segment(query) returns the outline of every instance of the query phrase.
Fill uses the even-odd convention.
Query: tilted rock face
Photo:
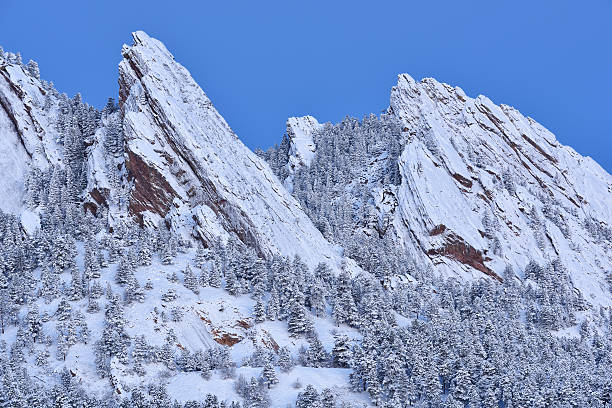
[[[286,124],[287,132],[290,142],[289,163],[288,161],[289,170],[294,171],[298,168],[304,166],[309,166],[315,154],[315,145],[311,134],[323,126],[312,116],[304,116],[302,117],[292,117],[288,119]]]
[[[293,192],[293,173],[302,167],[309,167],[314,157],[316,148],[312,134],[323,126],[312,116],[290,117],[286,123],[286,134],[290,141],[289,156],[287,164],[287,170],[289,175],[283,183],[289,191]]]
[[[50,99],[46,98],[47,91],[43,87],[39,79],[34,77],[18,64],[10,63],[0,57],[0,190],[2,194],[0,201],[0,209],[7,212],[18,213],[23,204],[24,186],[30,165],[35,165],[44,170],[51,163],[57,163],[61,162],[60,148],[56,145],[57,133],[55,126],[55,107]],[[45,103],[49,104],[44,110]]]
[[[25,210],[24,195],[28,173],[34,167],[44,171],[53,166],[66,167],[65,148],[60,141],[61,96],[52,85],[47,84],[21,64],[0,57],[0,175],[0,190],[3,194],[0,198],[0,210],[18,215]],[[86,172],[87,186],[82,193],[85,209],[95,212],[100,205],[108,206],[110,187],[107,181],[109,173],[117,173],[116,164],[106,163],[109,159],[102,146],[104,134],[104,122],[94,136],[84,141],[86,147],[83,154],[89,158]]]
[[[120,99],[125,137],[126,165],[132,184],[129,213],[145,224],[156,224],[164,217],[170,217],[174,226],[210,244],[217,238],[224,239],[233,234],[262,255],[282,254],[290,256],[298,254],[309,263],[326,260],[337,261],[339,257],[333,248],[313,225],[292,196],[286,191],[265,162],[243,145],[184,67],[177,63],[162,43],[141,32],[134,32],[134,46],[124,46],[123,53],[124,59],[120,64]]]
[[[428,79],[417,82],[403,73],[391,93],[390,110],[402,121],[407,142],[399,162],[402,182],[397,192],[399,205],[395,211],[395,226],[403,244],[416,256],[433,264],[435,268],[451,274],[462,270],[466,275],[479,276],[482,272],[498,279],[507,263],[522,270],[530,259],[543,263],[559,258],[570,272],[575,286],[589,302],[609,304],[610,300],[604,281],[604,271],[612,269],[612,250],[610,241],[598,238],[593,230],[608,231],[612,224],[612,177],[590,158],[583,157],[569,147],[561,145],[551,133],[532,119],[524,117],[515,109],[505,105],[497,106],[486,97],[470,98],[460,89]]]

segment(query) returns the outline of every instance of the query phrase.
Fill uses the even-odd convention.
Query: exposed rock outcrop
[[[7,212],[18,213],[23,205],[23,197],[26,179],[30,167],[34,165],[42,169],[46,169],[50,163],[61,163],[60,149],[55,142],[57,135],[55,128],[54,106],[50,103],[45,113],[44,108],[47,92],[43,87],[40,81],[28,73],[22,65],[9,63],[0,59],[0,175],[0,190],[2,194],[0,201],[0,209]]]
[[[524,117],[515,109],[505,105],[497,106],[484,96],[470,98],[460,89],[428,79],[417,82],[403,73],[391,93],[390,111],[402,121],[406,145],[399,162],[402,181],[397,193],[399,204],[395,220],[399,241],[416,257],[431,263],[438,270],[451,274],[464,270],[464,275],[477,277],[484,273],[498,279],[507,263],[521,271],[531,258],[543,264],[558,257],[570,272],[575,286],[591,302],[608,304],[609,300],[604,281],[604,272],[612,267],[612,243],[598,238],[586,225],[591,223],[609,227],[612,223],[612,177],[590,158],[581,156],[569,147],[561,145],[551,133],[532,119]]]
[[[120,64],[120,96],[125,136],[126,166],[133,185],[130,198],[130,214],[145,224],[156,225],[161,218],[169,217],[173,226],[209,244],[219,237],[223,239],[233,235],[262,255],[281,254],[291,256],[298,254],[309,262],[317,260],[339,261],[335,250],[312,224],[293,197],[283,187],[265,162],[243,145],[184,67],[177,63],[162,43],[141,32],[135,32],[134,45],[123,49],[124,60]]]

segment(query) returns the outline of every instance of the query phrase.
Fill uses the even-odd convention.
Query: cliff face
[[[390,110],[401,120],[407,142],[399,161],[402,182],[397,192],[398,204],[394,222],[402,244],[415,254],[433,264],[435,268],[450,273],[463,270],[467,275],[478,276],[481,272],[498,278],[507,263],[522,270],[531,258],[542,263],[558,258],[570,270],[576,287],[590,301],[607,303],[603,272],[612,268],[612,250],[610,242],[600,236],[612,226],[612,177],[590,158],[581,156],[569,147],[561,145],[551,133],[532,119],[525,117],[512,107],[495,105],[487,97],[470,98],[460,89],[428,79],[417,82],[405,74],[399,76],[398,85],[391,91]]]
[[[243,145],[184,67],[177,63],[162,43],[141,32],[135,32],[134,45],[123,49],[124,60],[120,64],[120,99],[125,138],[126,164],[129,179],[133,184],[130,198],[129,213],[143,223],[155,225],[163,218],[170,220],[173,226],[210,244],[216,239],[234,235],[265,257],[274,254],[293,255],[298,254],[309,262],[319,258],[335,261],[338,257],[332,247],[314,227],[297,203],[279,182],[266,163]]]
[[[0,171],[2,175],[0,179],[0,210],[18,215],[25,210],[25,194],[28,175],[33,168],[43,171],[52,171],[55,166],[63,170],[75,159],[87,163],[84,176],[87,185],[79,195],[83,200],[85,209],[94,212],[102,205],[109,206],[108,199],[111,193],[111,187],[108,181],[111,173],[117,173],[117,164],[110,162],[115,160],[108,155],[103,146],[108,118],[106,117],[99,123],[92,119],[87,123],[88,129],[81,128],[85,123],[78,123],[79,114],[87,109],[90,119],[99,115],[97,111],[81,101],[79,95],[71,100],[65,95],[59,94],[51,84],[41,80],[36,69],[32,72],[25,66],[7,54],[8,58],[0,55]],[[71,137],[83,138],[80,144],[82,148],[77,152],[73,149],[67,154],[66,141],[74,141]],[[82,110],[81,112],[70,111],[70,103]],[[119,168],[123,158],[118,158]]]
[[[391,234],[413,257],[446,274],[458,274],[465,278],[487,275],[499,281],[506,264],[522,270],[530,259],[544,264],[558,258],[571,271],[575,287],[592,303],[607,303],[605,272],[612,269],[612,177],[593,161],[560,144],[543,126],[506,105],[497,106],[484,96],[470,98],[460,89],[428,79],[418,82],[403,73],[391,93],[389,113],[401,122],[403,150],[398,161],[401,183],[374,191],[378,218],[390,221],[378,234]],[[162,220],[184,235],[202,240],[206,245],[233,235],[263,256],[298,254],[311,265],[324,259],[337,264],[341,258],[334,247],[325,240],[290,193],[296,169],[310,165],[317,152],[312,134],[322,127],[313,117],[290,118],[287,122],[289,145],[286,179],[282,185],[265,162],[243,145],[184,67],[177,63],[162,43],[136,31],[133,46],[124,46],[119,67],[120,110],[103,113],[85,147],[87,185],[82,193],[87,210],[107,206],[111,224],[133,216],[140,223],[156,228]],[[65,147],[59,142],[60,95],[21,64],[0,56],[0,192],[0,210],[18,213],[24,209],[24,187],[30,167],[66,166]],[[110,133],[118,136],[119,147],[108,142]]]
[[[54,99],[47,93],[39,79],[33,76],[28,72],[20,64],[12,63],[0,56],[0,174],[0,190],[2,194],[0,201],[0,210],[16,213],[22,206],[26,179],[30,166],[34,165],[44,170],[51,163],[60,163],[61,152],[59,147],[56,143],[57,135],[55,128],[55,120],[57,109]]]

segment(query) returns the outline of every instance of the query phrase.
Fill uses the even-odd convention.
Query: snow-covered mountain
[[[610,237],[612,222],[612,177],[590,158],[581,156],[571,148],[560,144],[554,135],[533,119],[525,117],[508,105],[496,105],[486,97],[470,98],[460,89],[428,79],[417,82],[403,73],[391,93],[390,112],[400,119],[407,142],[398,162],[402,181],[396,193],[398,203],[394,224],[402,242],[413,253],[429,259],[437,269],[452,273],[462,270],[472,274],[481,272],[497,278],[508,263],[520,272],[531,259],[542,264],[558,258],[570,272],[575,286],[590,303],[610,305],[611,300],[603,274],[612,268],[612,244]]]
[[[314,258],[323,257],[336,265],[339,258],[334,249],[322,236],[303,212],[294,198],[286,191],[265,162],[243,145],[184,67],[177,63],[162,43],[141,32],[135,32],[134,45],[123,49],[124,60],[120,64],[120,102],[123,118],[128,176],[133,183],[129,208],[130,214],[147,224],[156,226],[160,219],[169,215],[174,225],[187,231],[209,245],[217,238],[226,240],[230,233],[265,257],[275,254],[290,256],[298,254],[310,263]]]
[[[520,275],[530,261],[545,264],[558,259],[570,273],[575,289],[593,306],[611,304],[605,272],[612,270],[612,177],[594,161],[559,143],[553,135],[541,125],[506,105],[497,106],[486,97],[470,98],[461,90],[428,78],[418,82],[403,73],[391,92],[390,107],[380,120],[369,118],[362,123],[344,122],[338,125],[319,125],[315,118],[291,119],[288,123],[302,123],[299,139],[289,126],[285,146],[263,154],[271,163],[286,160],[291,190],[323,230],[337,231],[326,235],[333,241],[347,241],[346,233],[339,232],[344,224],[351,224],[350,237],[380,247],[371,236],[391,240],[417,262],[447,276],[459,276],[463,279],[477,279],[485,275],[501,282],[504,269],[509,265]],[[301,145],[308,145],[308,161],[298,167],[298,154]],[[343,213],[325,208],[330,200],[338,207],[347,206]],[[400,135],[385,128],[385,123],[400,127]],[[395,166],[400,176],[384,178]],[[276,165],[278,177],[285,177],[284,167]],[[330,175],[338,175],[336,183],[327,184]],[[364,256],[354,253],[355,257],[365,264]],[[397,141],[400,149],[388,144]],[[339,140],[349,139],[345,147]]]
[[[0,56],[0,147],[2,151],[0,163],[3,175],[0,179],[0,188],[3,193],[0,199],[0,210],[19,215],[25,215],[29,223],[33,221],[32,215],[26,211],[26,203],[31,197],[25,197],[29,176],[33,183],[43,183],[39,176],[46,171],[49,178],[55,167],[65,172],[68,162],[74,169],[71,176],[76,184],[87,181],[88,186],[81,191],[80,186],[75,186],[75,194],[81,196],[86,202],[102,202],[103,197],[96,188],[100,188],[99,183],[89,181],[101,177],[101,172],[106,171],[107,159],[98,148],[102,143],[103,132],[95,137],[94,132],[104,128],[104,123],[100,123],[99,112],[82,101],[79,94],[70,100],[65,94],[59,94],[52,83],[41,80],[38,65],[32,61],[25,66],[18,55],[1,51]],[[85,160],[86,156],[98,157],[89,161]],[[89,169],[81,168],[84,163],[89,165]]]
[[[0,173],[0,190],[2,194],[0,201],[0,210],[11,212],[20,212],[24,199],[25,184],[29,168],[33,165],[45,169],[52,163],[61,163],[61,150],[56,142],[59,138],[56,128],[57,114],[57,105],[53,106],[47,90],[36,75],[28,71],[26,67],[12,61],[15,55],[0,55],[0,135],[2,136],[0,146]]]
[[[132,217],[151,228],[157,228],[160,221],[164,220],[188,239],[196,238],[208,246],[218,239],[225,241],[233,235],[262,256],[282,255],[291,257],[298,254],[310,265],[321,257],[334,265],[339,265],[340,257],[337,250],[326,241],[261,158],[250,151],[237,137],[184,67],[177,62],[161,42],[151,38],[144,32],[134,32],[134,46],[122,48],[124,59],[119,65],[120,111],[103,115],[83,154],[87,156],[85,208],[95,211],[100,206],[110,210],[108,215],[116,222]],[[8,176],[0,181],[3,191],[8,193],[2,201],[2,210],[15,213],[22,212],[27,174],[32,166],[45,171],[50,165],[64,166],[65,151],[59,129],[58,116],[59,95],[20,65],[7,61],[2,65],[0,126],[3,130],[3,158],[0,164]],[[124,138],[123,155],[113,154],[104,145],[113,125],[115,133],[121,132]]]
[[[545,128],[506,105],[497,106],[485,97],[469,98],[462,90],[428,79],[417,82],[403,73],[392,90],[389,109],[382,115],[322,124],[311,116],[287,119],[287,132],[279,146],[256,154],[245,147],[187,71],[159,41],[138,30],[131,46],[124,45],[119,70],[119,104],[111,100],[100,112],[83,102],[79,94],[71,99],[40,78],[37,64],[0,51],[0,406],[42,406],[231,408],[299,407],[350,408],[370,405],[390,407],[609,406],[612,396],[609,368],[612,362],[612,177],[593,161],[560,144]]]

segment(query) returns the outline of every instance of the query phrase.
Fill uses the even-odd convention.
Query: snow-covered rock
[[[42,171],[50,170],[53,165],[64,169],[66,165],[65,152],[60,129],[62,112],[62,99],[67,102],[67,96],[59,94],[52,85],[43,81],[21,64],[7,59],[0,59],[0,174],[0,190],[3,194],[0,198],[0,210],[15,214],[25,211],[25,196],[27,176],[31,169],[35,167]],[[88,187],[82,193],[85,207],[94,210],[101,204],[107,205],[106,200],[109,190],[107,185],[100,181],[103,169],[107,166],[107,157],[101,145],[103,133],[98,132],[95,137],[84,141],[86,148],[85,154],[89,157],[87,172]],[[66,122],[66,126],[78,126],[78,124]],[[26,218],[32,221],[31,212]]]
[[[551,133],[533,119],[524,117],[514,108],[504,105],[498,106],[485,97],[470,98],[461,90],[428,78],[418,82],[403,73],[391,93],[390,111],[402,121],[407,142],[399,161],[402,182],[397,192],[399,205],[395,214],[395,226],[402,242],[410,252],[448,274],[462,272],[468,276],[479,276],[484,273],[498,279],[507,264],[521,271],[530,259],[543,263],[559,258],[569,271],[575,286],[590,303],[597,304],[611,304],[604,280],[604,271],[612,269],[612,249],[609,241],[599,239],[584,226],[589,223],[603,229],[612,227],[612,177],[590,158],[583,157],[569,147],[561,145]]]
[[[234,235],[265,257],[275,254],[291,256],[298,254],[309,264],[325,259],[336,264],[340,256],[313,225],[294,198],[286,191],[265,162],[243,145],[184,67],[177,62],[162,43],[140,31],[133,33],[134,45],[123,49],[124,60],[120,64],[120,96],[125,136],[126,164],[133,187],[130,198],[129,212],[143,223],[156,225],[160,219],[169,215],[174,225],[210,245],[216,238],[226,239],[228,235]]]
[[[292,191],[293,187],[292,180],[292,176],[295,171],[302,167],[306,167],[310,166],[315,154],[316,147],[311,134],[323,126],[312,116],[290,117],[286,123],[286,133],[290,141],[289,154],[289,158],[287,164],[287,170],[289,174],[284,183],[288,190]]]
[[[470,98],[461,90],[428,78],[418,82],[403,73],[392,91],[389,111],[403,123],[404,149],[398,161],[402,182],[397,186],[379,186],[372,190],[380,232],[386,233],[390,218],[399,242],[416,258],[445,273],[477,278],[485,274],[499,280],[507,264],[520,271],[530,259],[543,263],[559,258],[571,273],[576,288],[592,304],[609,304],[603,272],[612,269],[612,243],[600,233],[612,231],[612,177],[593,161],[560,144],[553,135],[541,125],[508,106],[497,106],[484,96]],[[124,59],[119,66],[121,111],[102,117],[94,135],[87,140],[87,186],[83,193],[86,208],[108,207],[109,218],[119,219],[131,216],[155,228],[163,218],[175,228],[210,245],[218,238],[225,240],[234,235],[264,256],[298,254],[310,265],[323,259],[337,265],[341,258],[336,249],[326,241],[287,190],[292,191],[295,170],[311,165],[317,149],[311,135],[322,126],[311,115],[287,120],[289,155],[286,166],[289,176],[281,185],[266,163],[243,145],[184,67],[177,63],[162,43],[136,31],[133,46],[123,48]],[[27,174],[33,165],[45,171],[52,165],[65,165],[58,127],[60,113],[59,94],[20,63],[0,57],[0,192],[0,210],[16,213],[24,212],[24,193]],[[125,138],[125,154],[109,155],[103,142],[114,119],[120,121]],[[37,226],[36,212],[29,212],[22,218],[30,228]]]
[[[0,175],[0,190],[2,194],[0,198],[0,209],[7,212],[18,213],[22,207],[25,183],[30,166],[34,165],[42,169],[46,169],[50,163],[61,163],[61,155],[60,150],[56,143],[57,133],[55,126],[56,110],[50,99],[46,97],[48,91],[44,89],[40,80],[34,77],[19,64],[13,63],[0,59]]]

